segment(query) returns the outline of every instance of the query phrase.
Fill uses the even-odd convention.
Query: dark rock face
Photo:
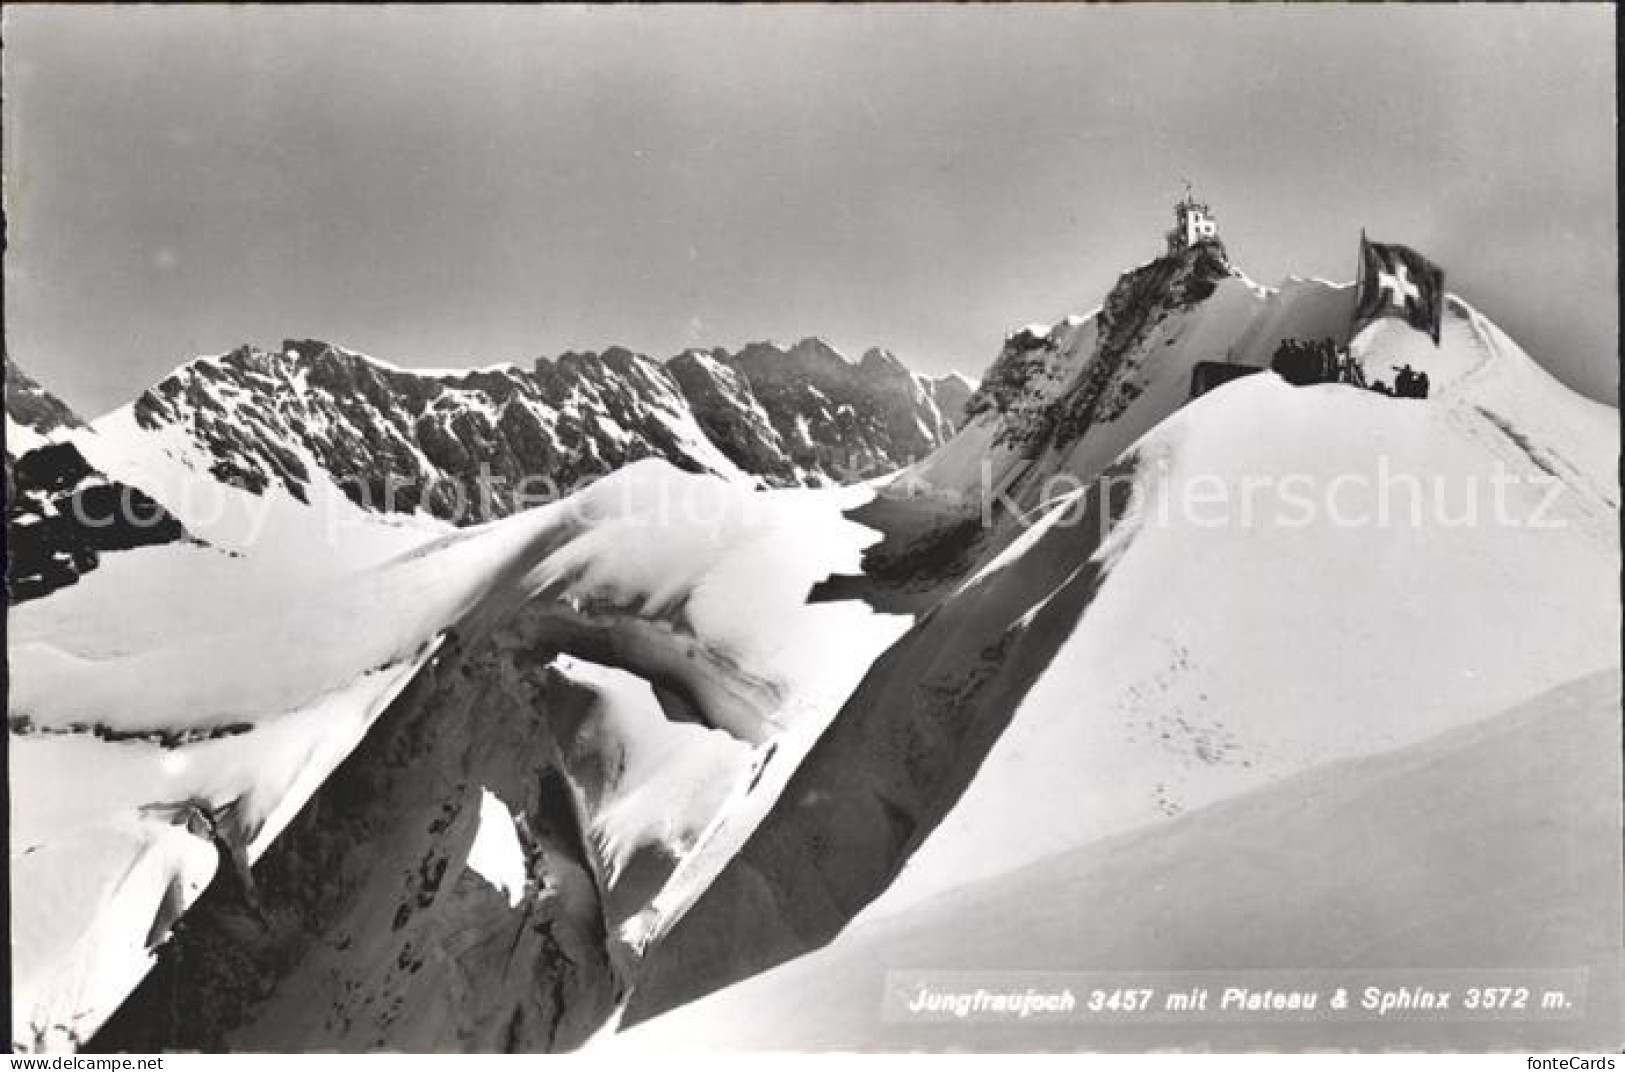
[[[1232,274],[1219,243],[1208,241],[1124,274],[1110,293],[1100,315],[1100,335],[1095,359],[1088,373],[1055,414],[1055,440],[1061,447],[1080,438],[1095,421],[1116,419],[1139,391],[1126,373],[1133,371],[1126,360],[1158,320],[1176,310],[1191,307],[1212,295],[1218,281]]]
[[[1097,316],[1098,335],[1084,376],[1066,394],[1021,421],[1007,423],[998,436],[1001,443],[1024,444],[1036,450],[1048,442],[1063,447],[1081,438],[1094,423],[1111,421],[1121,414],[1139,393],[1132,354],[1157,323],[1171,313],[1201,303],[1213,293],[1219,281],[1234,274],[1222,247],[1215,239],[1163,257],[1121,275]],[[1003,415],[1019,409],[1033,382],[1052,362],[1056,352],[1054,339],[1023,331],[1011,336],[984,380],[965,406],[969,418],[991,410]]]
[[[307,502],[311,481],[324,474],[362,508],[388,512],[422,511],[460,523],[482,522],[561,496],[586,482],[642,458],[659,457],[692,472],[743,470],[771,486],[817,485],[867,478],[899,467],[939,446],[955,430],[962,403],[955,395],[959,380],[923,381],[883,351],[872,351],[855,365],[818,340],[806,340],[787,351],[757,343],[734,355],[691,351],[663,364],[620,347],[538,360],[532,369],[509,366],[476,371],[427,373],[398,369],[323,342],[289,340],[274,354],[249,347],[189,363],[133,403],[134,420],[146,430],[178,426],[198,442],[216,479],[258,495],[276,486]]]
[[[5,364],[5,399],[7,434],[5,458],[6,520],[6,581],[8,602],[13,605],[35,599],[72,584],[99,565],[103,553],[174,542],[187,536],[182,527],[164,508],[140,490],[114,481],[94,469],[72,443],[39,441],[86,427],[82,421],[62,402],[39,385],[7,357]]]
[[[769,343],[753,343],[723,360],[743,377],[769,417],[786,456],[808,484],[845,483],[897,468],[922,457],[950,437],[956,425],[939,413],[928,391],[896,358],[884,351],[871,349],[857,365],[849,362],[819,339],[805,339],[786,350]]]
[[[83,422],[61,401],[42,387],[18,367],[8,356],[5,360],[4,372],[5,394],[5,412],[10,421],[41,435],[64,429],[83,427]],[[7,453],[18,453],[8,442]]]
[[[183,918],[161,921],[170,934],[154,968],[85,1048],[93,1052],[272,1050],[352,1052],[392,1048],[428,1052],[547,1052],[577,1048],[610,1015],[622,985],[610,953],[601,882],[590,857],[579,809],[550,727],[551,706],[564,700],[564,686],[544,669],[547,659],[484,641],[465,651],[454,639],[414,680],[251,869],[252,896],[227,866]],[[513,809],[525,881],[522,893],[510,900],[469,863],[487,792]],[[257,832],[230,826],[224,840],[245,845]]]
[[[933,379],[923,379],[922,384],[935,405],[942,420],[946,437],[951,437],[963,424],[966,418],[966,408],[975,390],[975,385],[961,376],[951,374]]]
[[[76,583],[81,575],[96,568],[103,553],[171,543],[186,537],[184,529],[163,507],[140,490],[111,480],[92,468],[71,442],[44,446],[7,461],[7,585],[11,603],[18,604]]]
[[[575,485],[641,458],[660,455],[693,472],[706,469],[707,444],[689,429],[690,419],[681,394],[659,364],[623,350],[565,355],[556,362],[539,361],[533,371],[511,366],[479,371],[426,374],[396,369],[322,342],[288,341],[277,354],[244,347],[219,359],[202,359],[184,367],[136,400],[133,415],[144,429],[180,425],[209,453],[215,477],[257,495],[276,484],[303,501],[314,478],[308,458],[359,507],[386,512],[423,511],[462,523],[488,520],[566,493]]]
[[[966,403],[965,414],[972,418],[991,411],[1003,416],[1009,415],[1031,391],[1031,385],[1055,357],[1054,343],[1050,338],[1034,334],[1031,330],[1025,329],[1010,336],[980,385]],[[1000,433],[1001,442],[1014,441],[1014,426]]]
[[[820,485],[867,478],[908,464],[952,436],[964,407],[965,381],[916,377],[890,355],[874,349],[855,364],[811,338],[787,350],[759,343],[739,353],[689,351],[664,364],[622,348],[539,359],[531,370],[513,366],[463,372],[424,373],[401,370],[319,341],[287,341],[277,353],[246,347],[185,365],[139,397],[132,406],[134,421],[146,431],[179,428],[197,443],[202,468],[222,482],[258,495],[276,487],[307,503],[313,480],[328,478],[356,505],[379,512],[424,512],[459,523],[479,523],[567,495],[583,484],[642,458],[659,457],[691,472],[741,470],[769,486]],[[102,553],[187,539],[184,527],[150,496],[94,470],[71,442],[39,444],[42,437],[90,433],[78,416],[7,359],[5,370],[7,423],[13,434],[6,456],[9,595],[14,604],[49,594],[96,567]]]
[[[665,367],[678,384],[702,429],[737,467],[760,476],[773,485],[791,485],[798,482],[796,468],[776,427],[744,375],[727,363],[728,355],[721,350],[711,352],[687,351],[671,359]]]

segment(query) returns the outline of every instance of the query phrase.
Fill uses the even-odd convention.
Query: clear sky
[[[407,365],[483,364],[619,343],[661,357],[688,347],[820,335],[852,354],[885,345],[918,370],[982,372],[1010,328],[1094,308],[1120,271],[1155,256],[1184,176],[1213,204],[1234,261],[1262,283],[1293,273],[1350,279],[1360,232],[1413,245],[1445,266],[1450,287],[1479,306],[1567,382],[1611,401],[1616,374],[1616,252],[1613,11],[1598,7],[939,7],[90,9],[5,7],[7,345],[18,362],[88,416],[120,404],[189,356],[291,337],[321,337]]]

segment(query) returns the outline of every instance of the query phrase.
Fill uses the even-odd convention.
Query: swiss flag
[[[1352,331],[1357,332],[1366,324],[1383,317],[1399,317],[1417,330],[1428,333],[1437,346],[1439,341],[1444,297],[1444,275],[1442,269],[1408,247],[1369,241],[1361,234],[1361,261]]]

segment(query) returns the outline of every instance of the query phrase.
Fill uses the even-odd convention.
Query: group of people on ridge
[[[1406,364],[1396,368],[1396,378],[1391,390],[1379,381],[1375,386],[1375,389],[1398,398],[1409,398],[1424,399],[1429,396],[1430,382],[1427,372],[1414,370]]]
[[[1430,386],[1428,373],[1415,370],[1408,364],[1395,368],[1397,375],[1392,387],[1379,380],[1368,382],[1361,362],[1355,359],[1346,347],[1339,346],[1332,338],[1310,340],[1282,339],[1273,357],[1270,368],[1295,387],[1324,383],[1342,383],[1369,389],[1392,397],[1423,399],[1428,397]]]

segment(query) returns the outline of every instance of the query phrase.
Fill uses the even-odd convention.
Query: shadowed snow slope
[[[1484,721],[1384,755],[1337,762],[1159,825],[1071,850],[858,922],[831,947],[607,1040],[611,1047],[661,1053],[685,1047],[791,1050],[977,1050],[1313,1047],[1613,1050],[1622,1043],[1618,858],[1596,849],[1618,839],[1619,677],[1611,671],[1564,685]],[[1190,971],[1189,985],[1263,984],[1250,971],[1346,972],[1388,986],[1425,984],[1441,966],[1499,985],[1527,985],[1532,969],[1580,969],[1586,984],[1573,1018],[1533,1022],[1511,1018],[1358,1021],[1321,1016],[1307,1023],[1161,1023],[1150,1026],[1016,1023],[910,1023],[882,1018],[888,971],[983,972],[1056,971],[1120,986],[1138,986],[1136,972]]]

